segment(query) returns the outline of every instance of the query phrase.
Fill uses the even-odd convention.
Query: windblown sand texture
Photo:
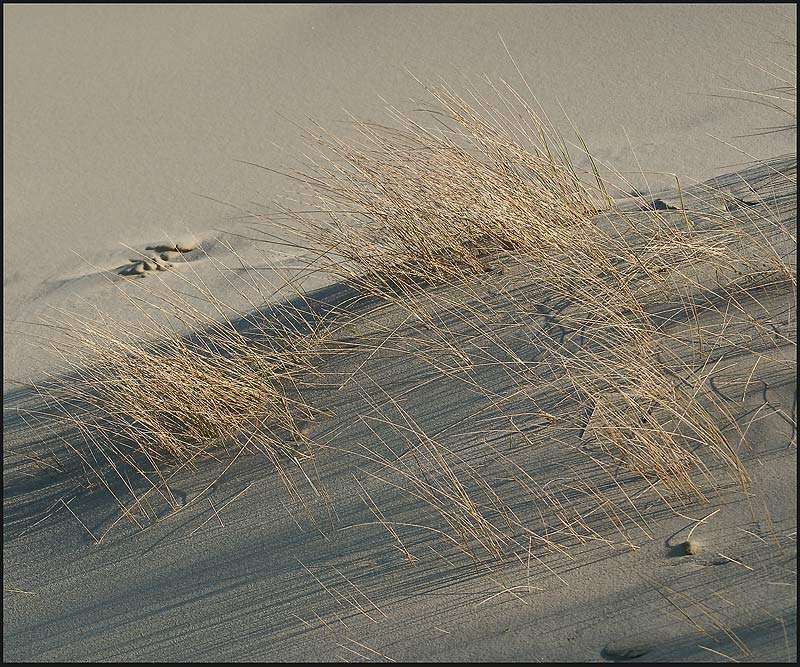
[[[790,6],[388,6],[4,7],[5,93],[4,659],[32,661],[394,661],[796,661],[796,163],[794,7]]]

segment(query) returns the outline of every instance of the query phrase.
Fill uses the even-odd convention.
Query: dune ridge
[[[758,160],[705,182],[644,191],[631,178],[595,158],[579,134],[571,146],[544,113],[512,88],[489,85],[491,101],[472,88],[426,87],[432,104],[413,117],[391,108],[389,124],[355,121],[346,139],[322,130],[310,136],[319,152],[290,177],[304,189],[290,204],[241,208],[245,224],[232,231],[132,245],[127,262],[63,281],[88,293],[114,294],[127,306],[124,316],[64,299],[33,329],[32,342],[54,355],[42,374],[5,392],[4,505],[4,658],[10,660],[796,660],[796,154]],[[788,84],[769,93],[791,118],[795,87]]]

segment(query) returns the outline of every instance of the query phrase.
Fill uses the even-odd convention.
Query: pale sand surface
[[[280,198],[292,190],[286,179],[235,160],[284,169],[304,150],[298,127],[311,118],[332,128],[350,112],[360,118],[381,120],[382,97],[406,110],[425,95],[403,66],[424,80],[505,77],[519,89],[521,82],[498,37],[500,33],[546,112],[567,133],[559,101],[598,158],[623,171],[677,172],[685,186],[739,169],[746,156],[707,135],[713,134],[764,160],[793,151],[795,133],[736,138],[782,119],[743,102],[713,97],[725,88],[762,89],[774,83],[744,60],[765,64],[795,51],[772,43],[794,35],[795,9],[784,6],[516,6],[4,7],[4,394],[6,406],[27,396],[7,379],[39,381],[53,362],[31,346],[25,322],[47,314],[50,306],[86,313],[91,306],[141,327],[123,294],[179,284],[176,272],[200,277],[234,306],[246,306],[214,268],[214,260],[229,262],[219,236],[253,265],[290,268],[297,262],[282,251],[215,230],[243,231],[240,212],[199,194],[246,208]],[[749,498],[729,491],[686,511],[693,518],[721,510],[695,532],[703,551],[691,560],[674,554],[694,522],[653,507],[647,517],[651,539],[637,535],[638,551],[590,545],[572,552],[573,560],[544,557],[539,563],[488,570],[435,555],[441,544],[410,531],[422,563],[410,568],[375,520],[355,491],[353,475],[362,462],[330,450],[316,461],[332,503],[307,498],[314,522],[285,491],[267,461],[239,457],[212,491],[217,508],[247,489],[209,523],[210,505],[201,502],[141,533],[122,523],[95,546],[74,515],[99,534],[120,514],[106,498],[79,490],[77,478],[43,474],[22,457],[46,438],[6,413],[4,440],[4,658],[8,660],[313,660],[389,658],[400,660],[601,660],[643,646],[642,660],[724,660],[716,651],[745,660],[783,661],[796,659],[796,377],[779,363],[763,362],[750,378],[755,390],[733,400],[740,426],[747,425],[749,447],[740,453],[754,481]],[[366,377],[399,399],[428,433],[458,422],[453,437],[464,452],[481,452],[480,425],[469,420],[480,406],[453,382],[387,350],[373,356],[334,358],[327,369],[343,383],[356,371],[364,376],[338,392],[315,391],[307,399],[337,414],[311,427],[319,443],[355,446],[372,434],[356,417],[372,410]],[[106,278],[147,246],[195,236],[204,250],[185,254],[190,263],[145,279]],[[414,504],[368,477],[360,478],[385,511],[410,523],[423,520]],[[765,298],[784,335],[796,336],[794,295],[779,293]],[[376,339],[403,321],[392,309],[365,319],[349,336]],[[221,472],[217,464],[200,467],[177,485],[190,499]],[[542,450],[536,469],[555,478],[572,464],[555,448]],[[637,188],[672,189],[671,176],[630,176]],[[733,378],[751,373],[752,359],[742,358],[726,371]],[[501,373],[481,379],[497,393],[504,391],[506,378]],[[522,584],[536,587],[520,599],[501,590]],[[323,288],[325,276],[314,276],[304,287]],[[266,271],[278,284],[274,299],[282,295],[279,271]],[[733,177],[718,185],[735,190],[743,182]],[[62,497],[75,514],[54,505]],[[747,644],[743,654],[728,633]],[[674,189],[662,200],[676,202]]]

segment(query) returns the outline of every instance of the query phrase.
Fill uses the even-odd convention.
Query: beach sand
[[[788,120],[773,110],[735,97],[778,85],[768,71],[794,77],[795,7],[787,5],[619,6],[501,5],[45,7],[4,5],[4,659],[10,661],[320,661],[335,660],[480,661],[796,661],[796,290],[784,282],[743,288],[727,311],[727,294],[691,322],[703,332],[712,405],[725,410],[719,427],[747,471],[749,487],[724,482],[706,497],[669,509],[644,475],[592,466],[604,454],[558,430],[575,417],[576,403],[523,386],[506,353],[527,361],[543,353],[540,340],[524,339],[502,314],[542,306],[537,331],[554,331],[562,312],[514,256],[472,283],[437,286],[418,297],[442,328],[412,317],[402,304],[360,299],[329,273],[295,274],[315,256],[311,249],[252,242],[252,213],[293,197],[293,182],[271,170],[290,171],[308,150],[301,131],[315,122],[348,138],[347,116],[384,123],[386,103],[411,113],[427,95],[419,83],[445,81],[456,91],[486,74],[536,98],[556,128],[573,141],[575,124],[599,166],[616,168],[614,206],[594,220],[601,229],[647,230],[654,208],[680,229],[685,209],[702,221],[721,206],[744,227],[767,218],[781,231],[796,226],[796,131],[760,132]],[[171,478],[176,508],[153,507],[160,519],[136,526],[74,460],[52,458],[76,432],[35,418],[54,408],[35,391],[61,372],[58,357],[36,343],[55,332],[35,323],[104,315],[145,339],[159,314],[146,303],[186,289],[201,282],[233,313],[296,300],[297,287],[326,319],[330,344],[301,395],[318,415],[300,425],[317,450],[314,460],[284,470],[300,494],[290,492],[268,458],[247,453],[196,462]],[[442,535],[454,526],[420,495],[420,480],[439,474],[421,464],[421,478],[403,477],[375,454],[398,456],[411,444],[435,443],[465,470],[487,481],[505,509],[546,537],[499,563],[490,552],[469,554]],[[529,492],[538,484],[587,517],[582,540],[558,532]],[[663,336],[678,339],[691,329],[687,306],[662,303]],[[796,266],[796,235],[769,232],[765,237],[787,266]],[[442,331],[476,363],[467,374],[444,349]],[[583,483],[607,493],[593,512]],[[258,275],[260,289],[240,289],[249,275]],[[588,171],[590,160],[576,152],[575,166]],[[603,427],[589,414],[585,434]],[[511,480],[509,461],[528,481]],[[708,262],[696,268],[698,276],[715,272]]]

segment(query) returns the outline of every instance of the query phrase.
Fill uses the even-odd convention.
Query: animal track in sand
[[[650,648],[648,645],[636,642],[631,643],[623,642],[610,643],[601,650],[601,656],[607,661],[618,662],[632,660],[643,656],[649,652]]]
[[[198,243],[194,241],[182,241],[174,244],[168,243],[147,246],[145,250],[151,254],[142,253],[140,257],[134,258],[129,258],[129,264],[123,266],[117,271],[120,275],[132,277],[144,277],[148,272],[163,271],[174,268],[174,261],[199,247]]]

